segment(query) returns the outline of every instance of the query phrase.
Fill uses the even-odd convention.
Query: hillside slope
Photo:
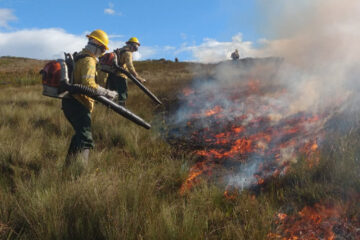
[[[42,96],[39,72],[45,61],[3,57],[0,61],[0,170],[0,239],[7,239],[260,239],[331,239],[333,235],[341,239],[359,239],[360,219],[360,187],[358,150],[360,146],[358,135],[360,129],[358,125],[353,125],[349,128],[332,128],[326,136],[327,142],[317,151],[318,163],[310,169],[302,154],[295,156],[299,161],[291,163],[291,169],[284,175],[277,175],[255,189],[235,190],[230,195],[224,194],[224,186],[205,177],[197,180],[192,188],[184,192],[180,191],[194,165],[203,159],[196,154],[196,142],[189,142],[191,138],[177,138],[173,142],[174,122],[169,117],[187,98],[184,89],[190,89],[194,81],[209,82],[216,74],[216,65],[161,61],[136,62],[135,66],[139,73],[148,80],[147,86],[164,102],[164,106],[157,106],[134,85],[130,84],[128,108],[152,124],[152,130],[145,130],[98,104],[94,107],[92,128],[96,147],[91,153],[90,164],[86,169],[77,161],[69,169],[63,170],[64,159],[73,130],[61,111],[60,100]],[[255,86],[244,84],[244,92],[256,90]],[[238,67],[249,68],[249,60],[245,60]],[[343,115],[337,115],[334,122],[343,121]]]

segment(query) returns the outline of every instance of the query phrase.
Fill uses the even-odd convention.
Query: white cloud
[[[109,37],[109,39],[122,38],[124,37],[124,35],[116,34],[112,34],[108,35]]]
[[[39,59],[48,59],[63,58],[63,52],[72,52],[79,51],[86,45],[87,41],[86,34],[91,32],[85,32],[80,35],[76,35],[68,33],[64,30],[59,28],[50,28],[48,29],[27,29],[11,32],[0,32],[0,56],[10,56],[25,57]],[[134,60],[141,60],[150,58],[158,52],[157,48],[141,46],[138,52],[134,56]],[[125,45],[125,42],[121,41],[115,41],[110,37],[109,46],[111,52],[114,49],[119,48]],[[118,38],[118,35],[114,36]]]
[[[87,41],[86,34],[91,33],[87,31],[80,35],[76,35],[68,33],[64,30],[59,28],[49,28],[47,29],[27,29],[10,32],[0,32],[0,56],[11,56],[26,57],[40,59],[48,59],[63,58],[63,52],[71,52],[80,51],[86,45]],[[203,62],[215,62],[229,59],[232,51],[237,48],[242,57],[258,56],[261,51],[254,49],[251,42],[243,42],[240,34],[233,37],[231,42],[222,42],[212,39],[206,39],[199,45],[182,45],[178,50],[172,46],[141,46],[138,52],[134,53],[134,60],[142,60],[156,58],[173,54],[177,54],[181,52],[189,52],[193,55],[193,60]],[[124,46],[126,42],[116,39],[123,35],[109,35],[110,39],[109,44],[110,51],[117,48]]]
[[[27,29],[13,32],[5,33],[0,32],[0,55],[2,56],[6,55],[42,59],[47,59],[63,57],[63,52],[72,52],[77,51],[85,45],[87,41],[85,36],[79,36],[67,33],[63,29],[53,28],[47,29]]]
[[[125,45],[125,42],[123,41],[115,41],[111,39],[113,38],[110,38],[109,41],[109,51],[113,51],[115,49],[120,48]]]
[[[139,49],[139,51],[134,53],[133,56],[134,60],[143,60],[151,58],[151,56],[154,56],[158,52],[156,48],[152,47],[142,46]]]
[[[172,51],[176,50],[176,48],[172,46],[164,46],[163,49],[165,51]]]
[[[171,46],[141,46],[139,49],[139,51],[134,53],[133,56],[134,56],[134,60],[142,60],[160,58],[164,58],[169,54],[173,53],[176,49],[175,47]]]
[[[106,8],[105,10],[104,8],[104,13],[110,15],[114,15],[115,14],[115,10],[110,8]]]
[[[114,8],[115,7],[113,3],[109,3],[109,7],[105,9],[104,8],[104,13],[110,15],[116,15],[120,16],[123,14],[120,12],[116,12]]]
[[[236,49],[238,49],[241,57],[254,57],[258,55],[258,51],[254,48],[252,42],[248,41],[243,41],[241,33],[236,34],[238,35],[233,36],[231,42],[220,42],[214,39],[207,38],[199,45],[193,45],[189,46],[185,44],[177,51],[175,53],[187,52],[191,52],[195,61],[206,62],[216,62],[225,60],[230,58],[231,53]]]
[[[7,24],[11,21],[16,21],[17,19],[17,17],[13,14],[13,10],[9,9],[1,9],[0,7],[0,27],[6,28],[10,28],[11,27]]]

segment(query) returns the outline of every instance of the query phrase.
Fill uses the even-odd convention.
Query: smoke
[[[323,140],[321,131],[334,112],[340,110],[349,110],[349,106],[359,106],[356,96],[359,89],[358,77],[360,72],[360,46],[357,41],[360,37],[360,2],[356,0],[343,1],[335,0],[314,0],[292,1],[284,0],[272,1],[258,0],[263,30],[269,38],[263,41],[263,46],[256,50],[256,56],[273,58],[222,62],[216,65],[211,77],[194,82],[192,94],[185,96],[185,102],[174,115],[174,122],[179,126],[178,133],[185,139],[192,139],[205,148],[204,152],[199,152],[202,157],[207,156],[204,161],[226,163],[239,162],[245,156],[242,152],[248,145],[242,143],[251,138],[257,148],[255,158],[247,157],[246,162],[235,166],[228,178],[228,184],[241,189],[253,185],[257,179],[253,173],[262,172],[261,178],[274,175],[273,169],[279,169],[281,174],[285,173],[289,162],[297,161],[296,155],[305,145],[316,150]],[[237,134],[230,130],[241,125],[245,130]],[[267,142],[266,138],[259,140],[265,131],[273,137]],[[270,170],[266,173],[262,171],[267,164]],[[222,148],[221,142],[232,143]],[[299,127],[302,131],[290,133]],[[282,161],[274,161],[276,155]]]
[[[266,56],[279,56],[285,58],[286,66],[282,70],[281,78],[289,86],[297,100],[292,102],[291,109],[296,110],[314,109],[332,104],[334,99],[339,99],[350,94],[359,88],[357,77],[359,73],[358,66],[360,62],[360,46],[358,42],[360,35],[360,2],[355,0],[344,1],[334,0],[319,0],[287,1],[283,0],[270,2],[262,0],[258,1],[268,25],[266,32],[275,40],[268,40],[261,53]]]

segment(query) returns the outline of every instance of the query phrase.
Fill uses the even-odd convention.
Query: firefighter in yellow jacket
[[[140,46],[139,40],[135,37],[132,37],[127,41],[125,46],[119,49],[114,50],[114,53],[117,54],[118,66],[122,67],[136,77],[140,81],[143,83],[147,81],[138,75],[133,65],[133,52],[136,52]],[[128,90],[127,80],[127,76],[122,73],[118,72],[114,74],[112,73],[109,74],[106,85],[108,89],[112,90],[117,91],[118,95],[119,104],[123,106],[125,105],[125,102],[128,96],[127,90]]]
[[[94,100],[82,94],[72,94],[74,95],[69,95],[62,100],[62,109],[66,117],[76,132],[72,138],[66,159],[65,165],[69,165],[74,156],[80,155],[83,161],[87,163],[89,152],[94,146],[91,130],[91,113],[94,107]],[[75,84],[81,84],[95,89],[100,93],[112,99],[116,97],[116,92],[110,91],[99,86],[96,82],[96,70],[97,58],[104,54],[108,47],[108,36],[103,30],[96,30],[87,36],[89,40],[88,43],[82,51],[74,56],[75,65],[73,75]]]

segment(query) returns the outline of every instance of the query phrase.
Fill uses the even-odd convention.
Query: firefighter
[[[235,49],[235,51],[231,54],[231,58],[234,60],[238,60],[240,57],[239,53],[237,49]]]
[[[62,109],[65,116],[75,130],[74,136],[72,137],[65,162],[65,166],[69,166],[73,158],[79,156],[86,166],[88,160],[89,152],[94,146],[91,130],[91,113],[94,107],[94,100],[82,94],[75,94],[69,95],[62,99]],[[96,66],[98,57],[104,54],[107,49],[108,51],[108,36],[103,30],[96,30],[87,35],[88,43],[82,51],[74,56],[75,65],[73,75],[74,79],[74,83],[84,85],[95,89],[99,92],[111,99],[116,97],[117,93],[101,87],[95,82],[96,74]]]
[[[124,47],[114,50],[114,53],[117,54],[118,66],[122,67],[136,77],[140,81],[143,83],[147,81],[138,75],[133,65],[133,60],[132,58],[133,52],[136,52],[140,46],[139,40],[135,37],[131,37],[126,43]],[[112,90],[117,91],[118,95],[118,103],[124,107],[128,96],[127,90],[128,90],[127,80],[127,76],[122,73],[118,72],[116,73],[110,73],[107,79],[106,85],[108,89]]]

